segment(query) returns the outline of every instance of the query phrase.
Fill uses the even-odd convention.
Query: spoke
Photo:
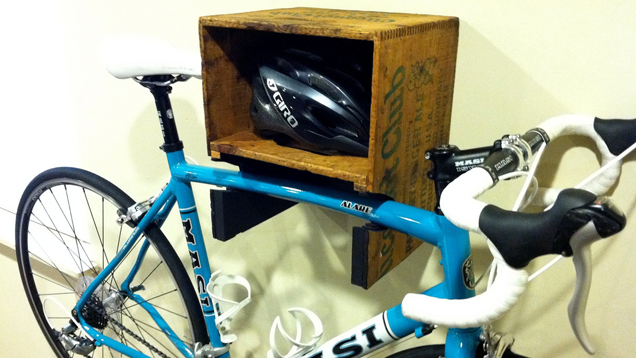
[[[126,341],[126,345],[128,345],[132,347],[136,350],[140,352],[141,352],[143,351],[138,348],[138,347],[133,344],[127,339],[123,336],[123,332],[122,334],[122,338]]]
[[[128,318],[136,323],[141,324],[145,326],[155,330],[159,332],[164,332],[162,330],[154,326],[139,319],[132,317],[129,312],[128,314],[125,315],[128,317]]]
[[[75,294],[75,292],[61,292],[57,293],[53,293],[39,294],[41,296],[47,296],[60,295]]]
[[[90,256],[85,249],[81,241],[77,235],[73,218],[73,212],[70,206],[69,196],[68,193],[68,189],[66,185],[63,186],[65,190],[67,199],[70,222],[68,217],[67,219],[65,214],[64,216],[72,231],[74,235],[74,240],[75,240],[78,252],[79,254],[79,247],[81,247],[84,254],[90,260]],[[93,272],[97,274],[97,272],[93,264],[89,262],[87,265]],[[64,213],[57,199],[53,193],[52,193],[55,200],[63,215]],[[92,219],[94,223],[95,222],[93,213],[89,205],[88,209]],[[86,193],[86,189],[82,187],[82,190],[85,198],[88,203],[88,199]],[[83,271],[84,272],[83,268],[79,268],[81,273],[84,277]],[[80,265],[84,262],[80,258]],[[100,242],[102,242],[101,239],[100,237]],[[99,232],[98,235],[99,238]],[[103,248],[103,242],[102,245]]]
[[[67,185],[63,185],[64,189],[66,193],[66,197],[68,212],[69,212],[70,222],[69,224],[74,235],[76,249],[79,254],[80,250],[80,245],[79,240],[76,233],[75,227],[75,223],[73,217],[73,212],[70,205],[70,199],[68,193],[68,189]],[[83,278],[84,276],[85,278],[84,271],[85,271],[82,266],[83,260],[80,259],[80,272]],[[82,250],[86,255],[86,252],[83,247],[83,244],[82,246]],[[87,257],[90,261],[90,256],[87,255]],[[89,267],[91,266],[93,265],[89,265]]]
[[[147,341],[142,332],[141,333],[141,328],[132,317],[132,316],[129,311],[129,310],[126,309],[126,312],[123,312],[122,310],[122,314],[130,318],[133,323],[137,328],[138,332],[139,332],[142,339],[147,342]],[[151,349],[150,351],[151,353],[154,358],[154,353]],[[121,323],[123,324],[123,319]]]
[[[86,189],[84,187],[83,190],[84,197],[86,201],[87,207],[90,213],[91,218],[99,241],[102,247],[102,252],[104,256],[105,255],[105,251],[104,242],[102,235],[100,235],[97,223],[96,223],[92,208],[90,204],[86,193]],[[102,196],[102,208],[103,206],[103,202],[104,198]],[[102,213],[102,219],[104,215],[104,214],[103,210]],[[103,255],[102,257],[103,260]]]
[[[121,224],[120,226],[120,230],[118,239],[116,251],[114,252],[119,252],[120,246],[122,235],[123,228],[125,224]]]
[[[161,342],[158,339],[154,338],[155,337],[151,335],[151,337],[153,337],[154,341],[161,346],[167,351],[174,356],[177,356],[171,349],[167,347]],[[150,335],[150,333],[144,329],[138,326],[140,328]]]
[[[82,188],[82,192],[84,195],[84,199],[86,202],[86,206],[93,222],[93,226],[95,227],[95,233],[97,234],[97,238],[102,248],[102,268],[106,267],[104,264],[104,257],[107,263],[111,263],[106,254],[106,248],[104,245],[105,240],[104,237],[104,205],[105,201],[103,196],[100,195],[101,199],[102,209],[102,232],[100,236],[98,225],[95,220],[95,216],[93,213],[93,208],[88,200],[88,196],[86,193],[86,188]]]
[[[139,319],[133,317],[129,310],[126,310],[126,312],[122,313],[137,325],[138,329],[143,329],[138,325],[141,324],[160,333],[165,336],[165,332],[159,328],[143,321]],[[178,337],[176,337],[180,340],[188,344],[192,343],[184,340]],[[148,331],[144,329],[145,332],[149,334],[154,338]],[[157,340],[156,337],[155,340]]]
[[[147,340],[143,334],[142,330],[141,332],[141,327],[133,321],[133,322],[137,328],[138,331],[142,340],[146,342],[147,342]],[[154,353],[151,349],[150,351],[151,355],[154,357],[155,357]],[[123,314],[129,316],[125,313],[123,313]]]
[[[39,277],[42,279],[57,285],[64,288],[68,289],[74,292],[73,285],[68,280],[65,274],[58,268],[54,264],[54,267],[60,274],[62,276],[69,286],[70,287],[67,287],[58,282],[56,282],[50,279],[31,271],[31,275]],[[32,255],[36,257],[38,256],[34,255]]]
[[[105,214],[104,216],[105,210],[105,205],[104,207],[105,201],[103,197],[102,198],[102,217],[101,215],[102,221],[102,237],[104,240],[105,243]],[[107,251],[103,250],[102,261],[102,267],[105,267],[104,259],[106,258],[106,262],[110,262],[109,261],[106,256],[106,252]]]
[[[162,294],[161,294],[149,299],[138,302],[130,306],[125,307],[121,310],[126,309],[128,309],[132,307],[134,307],[143,303],[147,303],[160,297],[173,293],[177,291],[177,289],[175,289]],[[157,305],[153,305],[154,308],[157,308],[173,314],[182,318],[187,319],[187,317],[180,314],[167,309]]]
[[[29,219],[29,222],[43,227],[49,230],[49,231],[53,230],[54,232],[54,228],[48,226],[40,221],[39,220],[35,214],[31,214],[39,221],[32,220],[34,219]],[[69,238],[74,238],[73,235],[66,233],[67,232],[58,231],[59,235],[65,236]],[[90,242],[83,240],[80,239],[79,241],[85,244],[90,244]]]
[[[76,278],[72,276],[63,272],[53,261],[47,253],[42,247],[32,234],[31,236],[38,247],[39,246],[41,250],[45,253],[50,262],[48,262],[41,257],[29,250],[28,252],[31,256],[35,258],[43,264],[54,268],[65,280],[69,285],[69,287],[74,287],[74,285],[70,284],[70,282],[66,279],[67,277],[74,281],[75,279]]]
[[[145,322],[134,318],[129,316],[129,319],[136,321],[136,322],[145,326],[151,329],[155,330],[159,332],[164,333],[162,330]],[[192,345],[192,342],[189,341],[178,337],[177,338],[188,345]]]
[[[126,254],[122,260],[119,263],[112,271],[108,277],[104,279],[103,283],[117,291],[120,291],[120,286],[115,277],[115,274],[123,262],[125,262],[128,257],[135,249],[141,240],[137,240],[133,246]]]
[[[40,198],[38,198],[38,201],[45,212],[54,228],[54,231],[59,233],[60,231],[57,227],[57,226],[53,221],[48,211],[42,202]],[[57,237],[67,249],[68,251],[72,253],[72,252],[66,243],[60,235],[59,237]],[[80,272],[82,272],[81,268],[74,259],[73,260],[79,271]],[[49,191],[54,198],[57,203],[57,200],[51,189],[49,187]],[[63,216],[67,216],[63,213],[62,211]],[[71,258],[73,258],[72,255],[71,254]],[[59,204],[58,202],[58,206],[59,208]],[[68,219],[66,219],[67,221],[68,223]]]
[[[118,327],[114,327],[118,329],[119,329],[119,333],[116,332],[118,332],[116,329],[112,329],[116,336],[118,336],[121,342],[124,343],[124,341],[127,346],[128,344],[128,342],[124,334],[124,333],[125,332]]]
[[[72,259],[74,256],[82,262],[82,259],[79,254],[70,249],[64,240],[61,236],[59,237],[53,233],[55,231],[61,235],[62,233],[58,230],[54,228],[51,228],[45,225],[41,225],[48,229],[51,234],[66,247],[67,250],[70,254]],[[35,238],[29,229],[29,233],[31,236],[45,253],[48,251],[43,248]],[[91,267],[91,269],[96,275],[97,273],[94,267]],[[41,221],[36,215],[32,213],[33,217]],[[77,267],[77,263],[74,259],[73,261]],[[47,211],[41,203],[46,213]],[[87,264],[88,267],[93,265]],[[78,240],[82,243],[84,241]],[[78,267],[79,271],[82,269]],[[68,235],[70,237],[74,237],[69,235]],[[50,215],[49,218],[50,220]],[[51,261],[52,264],[52,260]]]
[[[49,188],[49,192],[57,204],[61,214],[63,215],[67,223],[70,227],[73,234],[71,237],[76,241],[76,245],[79,244],[87,258],[91,258],[90,257],[85,250],[83,245],[80,242],[84,242],[78,238],[76,233],[74,227],[70,226],[69,220],[61,207],[57,198],[53,192],[51,188]],[[78,268],[79,272],[83,274],[84,271],[80,263],[84,263],[82,259],[79,254],[79,248],[77,253],[73,252],[68,246],[60,233],[60,237],[55,235],[58,239],[67,249],[71,255],[72,258],[74,254],[79,260],[80,264]],[[45,212],[49,218],[54,227],[54,232],[61,233],[57,226],[53,221],[48,211],[40,199],[38,197],[38,201]],[[92,264],[88,263],[87,266],[95,273],[97,273]],[[73,260],[77,266],[77,261]],[[34,213],[33,216],[37,217]]]
[[[115,252],[115,256],[119,251],[120,249],[120,245],[122,237],[123,228],[124,224],[121,224],[117,243],[117,247]],[[117,268],[113,271],[114,272]],[[123,259],[122,262],[124,261]],[[114,275],[113,278],[114,280]],[[132,252],[132,249],[131,250]]]
[[[162,335],[165,335],[165,332],[142,321],[135,319],[127,308],[125,306],[124,310],[127,311],[122,313],[127,317],[134,323],[138,330],[142,338],[148,343],[144,336],[142,331],[146,332],[149,336],[153,338],[154,341],[160,345],[171,354],[174,356],[178,356],[156,338],[148,331],[139,325],[138,323],[141,323],[162,333]],[[153,350],[149,349],[153,357],[155,356]]]
[[[71,208],[67,185],[63,185],[66,195],[66,199],[68,211],[69,212],[70,222],[69,224],[71,227],[72,232],[75,234],[74,236],[76,248],[78,253],[80,252],[80,248],[79,247],[80,245],[79,240],[76,234],[74,218],[73,217],[73,212]],[[83,261],[82,261],[80,257],[80,271],[82,275],[83,278],[84,276],[84,270],[82,266]],[[86,256],[90,259],[88,255]]]
[[[143,285],[150,276],[154,273],[157,268],[163,264],[163,261],[160,261],[142,281],[139,285]]]
[[[128,257],[135,249],[141,240],[142,239],[138,239],[133,246],[126,254],[124,257],[119,263],[113,270],[111,273],[112,280],[115,282],[116,287],[120,287],[115,277],[114,278],[114,273],[116,272],[123,262],[125,262]],[[111,285],[112,287],[112,282]]]

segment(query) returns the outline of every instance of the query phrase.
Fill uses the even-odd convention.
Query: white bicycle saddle
[[[103,47],[103,55],[108,72],[115,77],[121,79],[151,75],[181,75],[201,78],[201,58],[199,52],[177,48],[162,40],[150,37],[138,36],[130,36],[107,42]]]

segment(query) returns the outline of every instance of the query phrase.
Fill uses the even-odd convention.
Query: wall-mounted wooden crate
[[[435,203],[434,185],[425,176],[430,167],[423,156],[426,150],[448,142],[458,37],[458,18],[440,16],[302,8],[293,8],[203,17],[199,20],[203,63],[203,79],[207,137],[211,156],[220,159],[221,154],[248,158],[335,178],[351,183],[355,190],[387,194],[398,201],[433,210]],[[257,55],[262,51],[286,47],[323,51],[350,57],[355,62],[367,65],[372,94],[370,150],[367,158],[342,155],[328,156],[277,145],[274,141],[261,138],[255,133],[250,116],[252,78],[257,72]],[[388,230],[383,232],[371,232],[363,246],[367,249],[353,273],[358,284],[368,287],[399,263],[417,247],[419,242],[402,234]]]

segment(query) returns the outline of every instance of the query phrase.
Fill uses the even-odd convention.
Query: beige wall
[[[0,131],[4,143],[0,207],[14,211],[22,188],[34,174],[54,165],[81,166],[111,179],[136,198],[150,197],[166,180],[166,167],[158,146],[161,140],[150,95],[131,82],[112,79],[100,63],[99,44],[110,36],[131,33],[159,36],[179,46],[198,49],[197,16],[290,6],[317,6],[313,1],[245,1],[241,2],[183,1],[110,1],[96,2],[61,0],[54,1],[2,3],[0,9],[6,17],[0,22],[3,118]],[[323,7],[452,15],[462,19],[451,140],[462,148],[486,145],[504,133],[523,131],[550,116],[565,113],[588,113],[606,117],[635,117],[636,49],[636,2],[618,1],[444,1],[372,0],[352,2],[325,0],[318,4]],[[327,335],[342,331],[399,302],[404,293],[426,288],[439,276],[435,251],[424,247],[367,292],[348,284],[351,251],[348,239],[351,226],[359,222],[329,211],[300,205],[229,243],[210,242],[214,269],[223,267],[226,272],[247,276],[254,287],[254,300],[249,309],[250,316],[264,321],[242,332],[236,347],[239,356],[264,356],[270,322],[287,308],[298,305],[313,309],[324,321]],[[635,263],[636,243],[632,237],[636,193],[627,180],[636,174],[633,154],[624,168],[625,177],[612,194],[632,220],[623,234],[594,247],[595,277],[588,310],[588,328],[601,357],[636,357]],[[568,327],[566,308],[573,286],[573,269],[569,259],[564,261],[532,283],[524,299],[496,326],[515,334],[519,352],[538,357],[581,357],[585,355]],[[11,248],[1,247],[0,256],[3,289],[0,295],[0,352],[3,357],[49,356],[21,290]],[[173,103],[188,154],[202,163],[207,163],[200,82],[193,80],[175,87]],[[572,149],[573,141],[560,140],[552,147],[566,151],[564,158],[545,165],[543,179],[560,186],[575,185],[584,172],[596,167],[596,156],[588,149]],[[0,241],[13,241],[13,216],[0,210]],[[182,251],[181,230],[177,222],[165,230]],[[489,195],[489,199],[498,204],[511,203],[507,189]],[[196,188],[202,209],[207,207],[206,188]],[[207,211],[200,210],[206,233],[210,231]],[[481,238],[475,238],[477,257],[484,252]],[[7,178],[8,167],[19,169]],[[530,271],[540,267],[540,263],[532,263]],[[346,307],[355,301],[355,312]],[[441,332],[432,341],[443,339]]]

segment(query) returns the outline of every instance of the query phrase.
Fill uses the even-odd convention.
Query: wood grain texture
[[[406,27],[421,26],[424,22],[433,24],[449,18],[440,16],[412,14],[327,9],[307,8],[298,8],[268,10],[235,14],[200,17],[200,25],[206,26],[256,30],[281,33],[307,35],[338,37],[363,40],[373,40],[380,33],[394,34],[401,31]]]

